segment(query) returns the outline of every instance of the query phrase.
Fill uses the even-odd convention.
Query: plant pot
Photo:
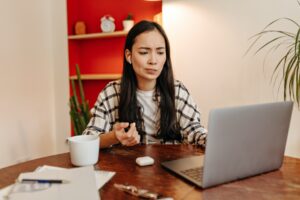
[[[125,31],[129,31],[133,26],[134,25],[134,21],[132,20],[123,20],[123,30]]]

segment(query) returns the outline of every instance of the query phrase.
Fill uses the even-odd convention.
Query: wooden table
[[[268,199],[272,200],[277,199],[300,199],[300,159],[285,157],[284,163],[280,170],[238,181],[203,190],[167,171],[160,166],[160,162],[190,155],[201,155],[204,153],[199,149],[195,148],[191,145],[144,145],[132,147],[115,147],[111,149],[101,150],[98,165],[102,170],[116,171],[116,175],[99,191],[102,200],[111,199],[138,199],[113,187],[114,183],[130,184],[156,192],[177,199],[197,199],[213,200],[220,199],[224,200],[228,199],[232,200],[237,199],[247,200],[248,199]],[[33,171],[37,167],[43,165],[50,165],[69,168],[73,167],[70,161],[69,153],[66,153],[38,159],[0,169],[0,189],[12,183],[21,172]],[[136,157],[145,156],[146,154],[156,159],[154,166],[140,167],[135,164]]]

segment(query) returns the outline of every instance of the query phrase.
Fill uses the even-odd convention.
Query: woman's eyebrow
[[[138,49],[151,50],[151,48],[149,47],[139,47]],[[158,47],[155,49],[160,50],[162,50],[166,48],[164,47]]]
[[[150,50],[152,48],[146,47],[140,47],[137,49],[141,49]]]

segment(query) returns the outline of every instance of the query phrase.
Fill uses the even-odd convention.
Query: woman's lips
[[[157,70],[153,69],[145,69],[148,74],[156,74],[157,72]]]

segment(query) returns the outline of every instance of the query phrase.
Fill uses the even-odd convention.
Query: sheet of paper
[[[109,171],[99,170],[95,170],[95,172],[96,186],[98,190],[102,188],[115,174],[115,172]],[[36,169],[35,171],[39,171],[54,170],[66,170],[68,169],[64,168],[53,166],[44,165]]]
[[[10,195],[10,199],[13,200],[29,199],[33,200],[40,199],[46,200],[51,199],[63,200],[67,199],[78,200],[86,199],[93,200],[99,200],[99,195],[96,186],[95,175],[93,166],[86,167],[74,168],[66,170],[49,170],[34,172],[25,173],[21,173],[18,179],[20,180],[25,178],[36,179],[62,179],[68,181],[68,183],[58,184],[52,184],[47,187],[47,185],[39,184],[37,190],[33,192],[28,192],[27,189],[25,188],[27,192],[15,192]],[[32,189],[36,187],[36,186],[33,187],[29,185],[25,187]],[[45,187],[44,189],[40,189],[39,187]]]
[[[115,172],[110,171],[96,170],[95,172],[96,180],[96,184],[98,189],[102,188],[115,174]]]
[[[5,200],[4,196],[6,196],[13,186],[14,185],[10,185],[6,187],[1,189],[0,192],[0,200]]]
[[[95,170],[95,178],[97,190],[101,189],[115,174],[115,172],[109,171],[99,170]],[[40,172],[50,170],[69,170],[66,168],[59,167],[53,166],[46,165],[39,167],[34,171],[36,172]],[[4,197],[5,196],[6,196],[12,187],[14,185],[10,185],[0,190],[0,200],[5,200]]]

